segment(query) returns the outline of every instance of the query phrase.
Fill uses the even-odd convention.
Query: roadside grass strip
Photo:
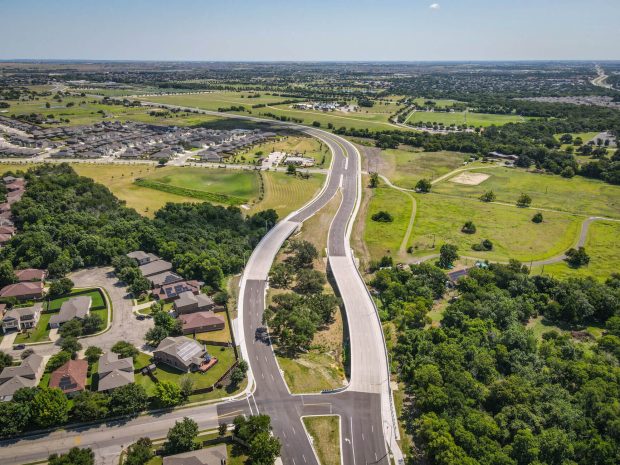
[[[136,179],[133,183],[139,186],[161,191],[182,196],[194,198],[200,200],[209,201],[236,206],[244,204],[247,200],[238,197],[225,194],[209,192],[180,187],[145,179]]]

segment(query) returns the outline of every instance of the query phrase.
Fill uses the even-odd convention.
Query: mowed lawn
[[[364,237],[368,249],[372,259],[377,259],[385,255],[395,255],[399,249],[407,230],[412,210],[412,200],[408,195],[395,189],[383,186],[372,190],[372,197],[367,210]],[[392,215],[393,221],[388,223],[373,221],[371,216],[380,211],[386,211]]]
[[[301,207],[314,197],[320,190],[325,180],[325,175],[322,174],[312,173],[308,179],[304,179],[281,172],[276,172],[266,171],[262,173],[265,191],[264,198],[253,205],[249,213],[255,213],[263,210],[270,209],[275,209],[281,219],[282,218]]]
[[[276,140],[263,143],[252,146],[249,150],[243,151],[238,155],[234,157],[232,161],[250,163],[256,161],[261,157],[265,157],[272,152],[284,152],[290,154],[301,154],[302,156],[314,159],[316,166],[327,168],[329,166],[331,158],[331,152],[327,146],[315,138],[303,135],[289,136],[280,137]]]
[[[447,197],[431,194],[415,194],[417,202],[417,213],[409,245],[413,247],[415,256],[425,256],[438,253],[441,245],[445,243],[451,243],[458,246],[459,254],[469,256],[492,260],[506,261],[510,258],[526,261],[548,258],[561,253],[573,246],[577,239],[581,223],[584,218],[563,213],[544,212],[545,221],[537,225],[530,220],[536,211],[530,209],[522,209],[510,206],[498,205],[479,201]],[[475,252],[471,247],[487,238],[493,242],[493,250],[486,252]],[[477,229],[476,234],[466,234],[461,232],[464,223],[469,220],[473,221]]]
[[[571,268],[564,262],[538,267],[533,270],[534,273],[542,273],[561,278],[591,276],[600,280],[605,280],[613,273],[618,273],[620,268],[620,249],[618,246],[620,235],[620,222],[602,221],[597,221],[590,224],[586,241],[584,246],[591,260],[587,266],[576,269]]]
[[[188,167],[165,167],[155,169],[151,174],[145,175],[144,179],[171,186],[198,191],[220,194],[237,197],[249,201],[258,195],[259,181],[257,173],[251,170],[237,170],[211,169]]]
[[[476,199],[485,192],[491,190],[496,194],[498,202],[503,202],[514,204],[521,193],[527,193],[532,199],[532,207],[558,210],[581,215],[599,215],[620,218],[620,186],[611,185],[602,181],[577,176],[567,179],[556,175],[532,173],[522,169],[494,167],[495,168],[481,168],[470,172],[490,174],[490,178],[475,186],[460,184],[445,180],[433,186],[432,192]]]
[[[393,184],[409,189],[414,188],[416,183],[423,178],[432,180],[463,166],[463,162],[469,158],[468,155],[458,152],[443,151],[435,152],[427,152],[397,149],[390,149],[382,151],[382,157],[389,166],[388,172],[384,173]]]
[[[525,122],[527,118],[517,115],[507,115],[465,112],[434,112],[416,111],[410,115],[407,121],[410,125],[419,122],[423,123],[442,124],[445,126],[467,124],[468,126],[483,127],[494,125],[498,126],[509,123]]]

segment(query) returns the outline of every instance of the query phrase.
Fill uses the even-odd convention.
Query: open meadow
[[[467,126],[484,127],[494,125],[498,126],[509,123],[523,122],[527,119],[518,115],[510,115],[478,113],[460,111],[454,112],[436,112],[414,111],[407,120],[407,123],[414,125],[419,122],[423,123],[442,124],[445,126],[467,124]]]

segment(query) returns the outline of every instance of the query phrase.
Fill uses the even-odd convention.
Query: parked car
[[[26,348],[25,344],[18,344],[13,346],[13,350],[22,350]]]
[[[140,320],[141,321],[146,319],[146,316],[141,314],[139,314],[136,316],[137,320]]]

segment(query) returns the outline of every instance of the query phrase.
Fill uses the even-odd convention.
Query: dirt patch
[[[464,172],[450,179],[449,181],[455,183],[467,185],[479,185],[491,176],[489,174],[481,173],[468,172]]]
[[[389,177],[393,170],[391,164],[387,161],[380,148],[374,147],[369,147],[355,144],[362,156],[362,170],[367,172],[371,171],[380,173]]]

